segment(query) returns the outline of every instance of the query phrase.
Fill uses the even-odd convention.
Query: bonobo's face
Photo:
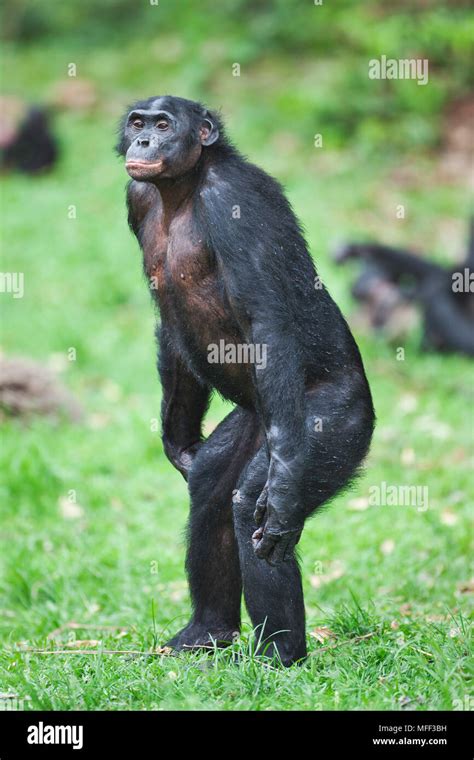
[[[204,146],[212,145],[220,137],[216,121],[207,110],[198,103],[180,98],[165,96],[148,99],[136,104],[124,119],[121,140],[118,146],[118,152],[125,156],[127,173],[136,181],[156,182],[163,178],[178,178],[195,166],[201,155]]]

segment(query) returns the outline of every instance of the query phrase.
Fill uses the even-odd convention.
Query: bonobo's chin
[[[163,167],[163,161],[161,159],[155,162],[143,162],[131,160],[126,161],[126,169],[131,178],[137,181],[151,181],[162,173]]]

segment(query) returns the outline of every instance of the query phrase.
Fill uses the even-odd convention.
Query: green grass
[[[284,671],[267,667],[253,657],[248,617],[234,651],[174,658],[145,654],[188,620],[189,608],[183,565],[187,496],[184,482],[165,459],[158,433],[150,430],[150,421],[158,416],[160,395],[155,369],[152,307],[142,277],[139,251],[126,226],[124,203],[125,172],[111,151],[114,121],[135,87],[140,95],[159,90],[194,96],[187,69],[164,69],[157,84],[154,70],[126,78],[125,53],[106,51],[86,62],[99,87],[108,87],[119,69],[121,86],[95,114],[63,114],[58,121],[64,156],[54,175],[33,180],[13,176],[3,180],[4,235],[2,270],[25,272],[25,298],[3,295],[2,350],[64,365],[62,377],[86,409],[83,422],[9,421],[1,427],[0,690],[28,700],[28,706],[47,709],[452,709],[469,703],[468,599],[471,486],[468,463],[472,452],[472,368],[466,359],[419,354],[417,334],[406,341],[404,361],[397,361],[396,348],[372,336],[357,334],[374,394],[378,424],[365,474],[356,487],[307,525],[301,543],[310,657],[303,666]],[[354,308],[347,293],[351,272],[334,268],[328,254],[332,243],[347,236],[375,234],[387,242],[409,242],[446,261],[462,251],[467,207],[462,187],[437,183],[435,158],[407,153],[394,164],[383,156],[368,163],[360,154],[312,148],[314,129],[291,136],[291,125],[268,121],[247,129],[264,69],[256,68],[250,85],[216,76],[210,89],[197,82],[196,94],[223,106],[236,141],[249,156],[284,181],[305,229],[321,275],[348,316]],[[63,72],[56,56],[38,50],[9,60],[10,82],[22,93],[42,92]],[[429,508],[366,506],[370,487],[382,483],[429,487]],[[99,641],[97,653],[37,654],[27,649],[64,648],[73,639]],[[280,81],[268,102],[282,101],[296,74],[274,62]],[[399,162],[417,167],[408,187],[393,178]],[[215,399],[209,415],[208,430],[222,417],[228,407]],[[79,508],[67,518],[60,504],[74,490]],[[321,643],[309,632],[326,626],[335,636]],[[396,204],[406,204],[406,220],[396,220]],[[447,252],[439,242],[448,229],[452,248]],[[73,621],[85,628],[64,628],[48,640],[49,634]],[[68,348],[76,348],[77,361],[67,362]],[[106,650],[126,650],[143,654],[106,654]],[[68,219],[68,206],[77,207],[77,219]],[[74,51],[66,51],[64,61],[74,60]]]

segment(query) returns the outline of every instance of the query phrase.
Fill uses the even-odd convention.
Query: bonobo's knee
[[[370,391],[365,377],[357,373],[353,373],[345,377],[337,377],[334,381],[317,387],[309,393],[307,425],[312,437],[318,440],[333,440],[339,451],[345,446],[355,446],[359,440],[370,439],[374,427],[375,417]],[[319,427],[315,427],[315,420],[319,420]]]
[[[375,414],[369,388],[365,378],[359,375],[355,375],[348,381],[344,391],[342,408],[344,423],[344,431],[348,433],[352,433],[360,444],[364,444],[365,441],[370,442],[375,422]]]

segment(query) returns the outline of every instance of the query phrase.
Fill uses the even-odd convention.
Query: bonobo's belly
[[[165,251],[155,247],[145,252],[144,263],[152,291],[158,303],[162,322],[167,328],[173,340],[174,348],[193,372],[202,380],[216,388],[223,396],[245,407],[254,407],[254,389],[252,379],[252,364],[262,364],[262,357],[253,355],[251,347],[247,346],[238,325],[233,318],[226,296],[218,278],[216,260],[191,232],[183,237],[183,223],[175,232],[172,224]]]
[[[223,299],[217,291],[216,281],[209,277],[205,281],[192,283],[184,281],[182,286],[168,287],[163,295],[158,292],[158,298],[162,320],[167,325],[175,344],[176,349],[193,372],[201,379],[215,387],[225,397],[244,406],[253,406],[253,387],[251,375],[251,366],[243,349],[244,339],[237,326],[225,312]]]

